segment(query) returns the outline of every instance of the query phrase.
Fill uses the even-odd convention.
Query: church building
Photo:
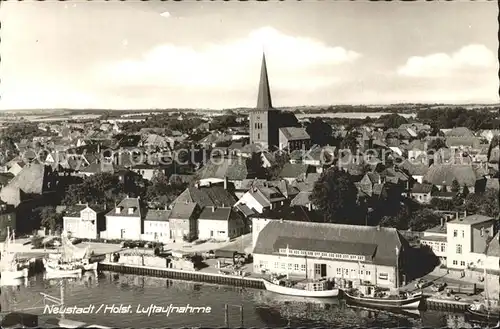
[[[249,112],[250,133],[250,143],[260,145],[263,149],[268,150],[279,147],[279,129],[285,127],[294,127],[298,126],[298,121],[294,114],[290,112],[283,112],[273,108],[272,103],[268,77],[265,54],[263,54],[258,94],[257,107]]]

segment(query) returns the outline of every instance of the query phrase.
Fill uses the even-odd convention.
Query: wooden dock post
[[[228,304],[225,304],[225,328],[229,328],[228,319],[229,321],[228,316]]]

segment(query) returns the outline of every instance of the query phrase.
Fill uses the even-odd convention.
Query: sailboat
[[[468,315],[474,320],[490,323],[498,323],[500,320],[500,309],[498,306],[494,307],[490,305],[489,297],[488,292],[488,277],[485,262],[483,262],[484,287],[485,299],[485,303],[475,303],[471,304],[467,307]]]
[[[7,235],[1,255],[0,263],[1,267],[1,279],[7,281],[9,280],[28,277],[29,269],[21,264],[18,259],[16,253],[11,251],[10,245],[14,240],[14,232],[10,233],[9,227],[7,227]]]
[[[282,280],[280,277],[272,276],[270,280],[266,279],[262,279],[266,290],[276,293],[284,295],[315,298],[329,298],[338,296],[339,292],[339,289],[333,287],[333,282],[325,279],[315,280],[307,280],[307,267],[306,270],[306,280],[297,282],[293,282],[289,279],[288,264],[287,265],[286,280]],[[287,244],[287,260],[289,256],[289,247]],[[306,267],[307,265],[307,258],[306,260]]]
[[[66,233],[61,234],[61,254],[49,255],[49,257],[43,259],[43,263],[48,277],[73,277],[82,275],[84,268],[82,261],[87,254],[88,248],[82,249],[75,246],[69,240]]]

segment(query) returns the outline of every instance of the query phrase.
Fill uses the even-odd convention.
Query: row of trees
[[[397,185],[387,185],[379,200],[371,205],[370,210],[358,197],[358,191],[349,174],[337,168],[331,168],[322,174],[320,178],[315,184],[310,200],[320,212],[324,222],[360,225],[366,224],[371,225],[378,225],[405,230],[423,231],[440,224],[440,217],[434,210],[465,211],[469,214],[480,214],[496,218],[499,214],[498,191],[488,189],[482,193],[469,193],[467,189],[460,189],[458,182],[454,181],[451,188],[456,194],[452,200],[438,199],[433,199],[430,206],[422,205],[411,199],[403,197]]]

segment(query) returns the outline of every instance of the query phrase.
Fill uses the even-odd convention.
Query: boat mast
[[[289,246],[287,243],[286,252],[287,261],[286,268],[286,278],[289,279],[289,268],[288,270],[289,262],[288,264],[289,258]]]
[[[306,281],[308,278],[308,273],[307,258],[307,252],[305,255],[305,265],[306,277]]]
[[[400,288],[399,287],[399,249],[396,245],[395,252],[396,250],[396,266],[395,277],[395,281],[396,289]]]

